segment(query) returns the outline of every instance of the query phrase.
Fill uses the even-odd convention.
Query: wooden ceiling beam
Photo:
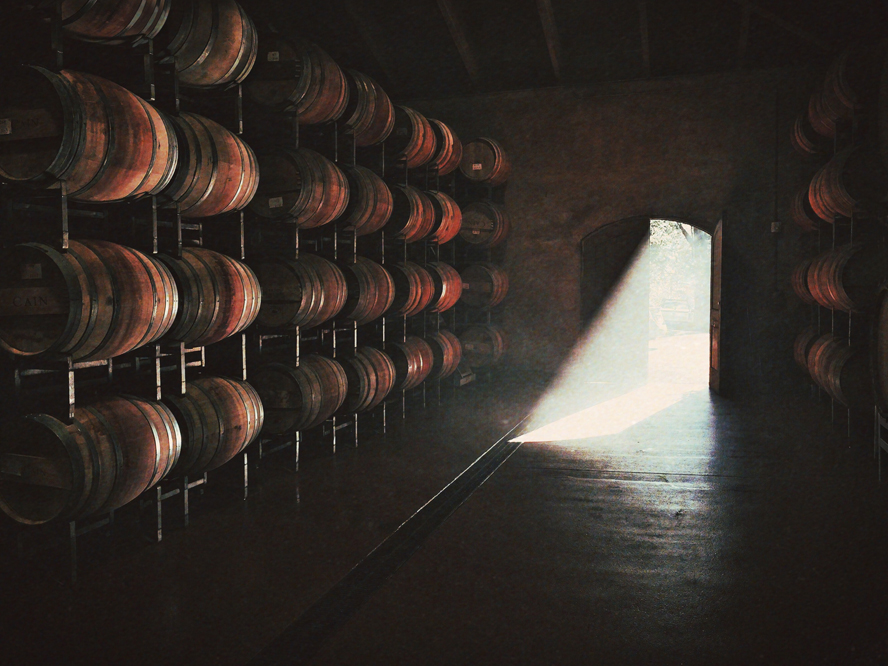
[[[376,22],[369,18],[361,8],[361,3],[354,0],[341,0],[341,2],[368,49],[391,85],[396,86],[399,81],[395,74],[396,70],[393,59],[388,54],[384,46],[385,40],[380,27]]]
[[[480,72],[477,60],[469,43],[464,23],[450,0],[437,0],[438,7],[447,25],[457,49],[473,85],[477,86],[480,82]]]
[[[747,8],[751,12],[773,24],[778,26],[790,33],[828,53],[832,53],[836,51],[835,47],[812,33],[781,17],[776,14],[753,3],[748,0],[731,0],[742,7]]]
[[[549,54],[552,66],[556,79],[561,80],[561,70],[562,54],[561,43],[551,3],[551,0],[537,0],[538,9]]]

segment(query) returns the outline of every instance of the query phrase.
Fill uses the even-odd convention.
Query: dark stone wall
[[[445,100],[410,102],[419,111],[450,123],[463,139],[488,135],[502,142],[514,165],[506,197],[514,228],[508,242],[506,263],[513,283],[504,319],[513,340],[508,359],[513,368],[547,373],[555,370],[581,334],[580,289],[580,240],[599,225],[641,215],[686,221],[710,232],[724,215],[725,260],[723,314],[723,381],[729,392],[782,390],[800,384],[792,363],[792,342],[807,313],[791,292],[787,275],[802,253],[798,232],[789,219],[788,200],[817,167],[794,154],[788,139],[792,120],[805,106],[810,85],[798,72],[782,70],[569,88],[511,92]],[[784,224],[781,233],[770,232],[775,216]]]

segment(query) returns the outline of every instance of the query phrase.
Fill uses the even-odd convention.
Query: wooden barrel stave
[[[242,83],[250,73],[257,59],[258,35],[255,26],[239,4],[233,0],[178,0],[173,3],[170,15],[158,37],[158,52],[162,61],[175,63],[179,81],[181,86],[202,89],[220,88]]]
[[[345,359],[342,364],[346,373],[348,386],[346,398],[341,408],[342,413],[360,413],[372,410],[380,404],[394,388],[395,376],[395,365],[389,356],[380,350],[370,347],[359,347],[353,356]]]
[[[429,166],[437,171],[438,175],[446,175],[454,171],[459,167],[463,154],[463,145],[453,130],[447,125],[441,121],[429,118],[429,121],[436,139],[436,150]]]
[[[421,240],[430,234],[435,224],[435,208],[429,196],[414,187],[398,185],[391,188],[393,199],[393,206],[391,215],[385,227],[385,231],[393,233],[395,237],[411,243]]]
[[[99,0],[94,2],[90,0],[61,0],[61,21],[63,30],[71,36],[83,41],[91,41],[110,44],[119,43],[142,37],[150,39],[156,37],[166,21],[170,10],[171,0]]]
[[[370,77],[355,70],[345,70],[345,77],[348,84],[348,103],[343,115],[344,124],[352,130],[356,146],[363,147],[376,145],[386,140],[393,130],[395,121],[394,108],[389,97],[377,82]]]
[[[314,151],[302,148],[297,150],[280,150],[259,155],[258,159],[262,177],[257,194],[250,206],[251,210],[262,217],[273,219],[284,219],[302,228],[313,228],[327,224],[343,215],[350,200],[348,180],[341,170],[331,161]]]
[[[493,247],[500,244],[508,236],[510,229],[510,221],[502,206],[489,202],[475,202],[465,207],[462,211],[462,222],[459,234],[460,238],[469,244],[481,247]]]
[[[336,317],[344,307],[348,293],[346,279],[339,267],[322,257],[302,252],[297,260],[275,259],[265,261],[257,266],[257,274],[262,293],[262,304],[258,318],[259,323],[270,328],[290,327],[299,326],[307,329],[318,326]]]
[[[178,462],[172,471],[173,475],[196,477],[219,467],[232,459],[255,440],[262,428],[264,417],[263,407],[258,394],[248,382],[219,377],[206,376],[187,383],[185,395],[168,396],[165,401],[176,419],[182,434],[182,451]]]
[[[511,174],[511,164],[501,145],[493,139],[485,138],[479,138],[463,145],[463,153],[459,167],[464,176],[471,181],[494,186],[500,185],[506,182]]]
[[[800,368],[809,374],[808,357],[813,344],[819,336],[819,334],[817,326],[808,326],[799,333],[794,343],[794,359]]]
[[[457,336],[448,330],[443,329],[425,339],[433,351],[433,361],[430,379],[443,379],[454,373],[462,360],[462,346]]]
[[[807,288],[814,300],[825,307],[850,312],[858,312],[866,309],[876,301],[879,285],[888,275],[888,262],[876,249],[861,243],[843,245],[825,252],[812,259],[807,271]],[[802,286],[794,284],[796,279],[801,280],[801,276],[793,273],[793,287],[801,290]],[[802,270],[800,265],[795,271]]]
[[[428,265],[428,270],[432,278],[434,286],[434,294],[429,306],[429,311],[438,313],[446,311],[453,307],[460,299],[463,289],[463,280],[458,271],[450,265],[443,262],[433,262]]]
[[[176,465],[181,449],[181,434],[172,413],[162,404],[129,397],[112,397],[75,410],[73,421],[69,426],[46,414],[30,415],[13,424],[0,446],[0,509],[19,522],[27,524],[41,524],[56,519],[74,520],[120,508],[159,482]]]
[[[415,316],[430,305],[434,297],[435,292],[434,281],[429,271],[415,263],[407,261],[399,263],[390,267],[392,277],[394,284],[394,300],[391,308],[399,314],[409,317]]]
[[[348,204],[338,221],[343,229],[354,232],[356,236],[364,236],[377,232],[385,226],[391,217],[394,203],[392,192],[382,179],[369,169],[356,165],[343,169],[348,182],[349,195]]]
[[[347,297],[341,313],[342,317],[353,320],[360,326],[376,320],[391,308],[395,298],[395,286],[392,276],[383,266],[364,257],[358,256],[355,263],[341,265],[347,287]]]
[[[461,276],[463,285],[462,289],[461,300],[466,306],[488,309],[500,304],[508,293],[509,285],[508,275],[504,269],[489,262],[478,262],[463,269]]]
[[[163,254],[159,256],[174,276],[180,299],[178,315],[168,335],[169,340],[197,346],[212,344],[242,331],[257,318],[261,305],[261,287],[253,271],[242,262],[213,251],[202,248],[184,248],[181,259]]]
[[[792,270],[791,277],[791,284],[796,295],[804,302],[810,304],[817,303],[808,286],[808,273],[813,263],[813,259],[805,259]]]
[[[306,430],[318,426],[339,410],[346,397],[347,379],[345,371],[337,361],[316,355],[306,355],[300,359],[298,367],[279,363],[268,364],[259,369],[254,375],[253,382],[265,409],[265,420],[264,431],[273,434],[282,434],[299,430]]]
[[[393,362],[395,369],[395,380],[394,389],[399,390],[408,390],[416,387],[426,380],[431,372],[433,363],[433,352],[431,347],[424,339],[414,336],[407,336],[403,342],[398,341],[386,343],[386,352]]]
[[[432,231],[431,239],[440,245],[444,244],[452,240],[459,234],[462,227],[462,210],[450,196],[440,191],[430,191],[426,193],[432,204],[435,216]]]
[[[840,152],[815,174],[809,186],[808,195],[811,208],[820,219],[830,223],[838,216],[851,217],[858,206],[882,202],[888,195],[888,172],[876,151],[864,146],[854,146]]]
[[[415,169],[426,164],[434,157],[436,149],[436,140],[431,124],[422,114],[410,108],[395,105],[395,114],[394,129],[386,141],[386,151],[387,159],[393,163],[402,163],[409,169]]]
[[[473,326],[465,330],[459,337],[463,353],[463,360],[471,367],[482,367],[492,365],[499,362],[507,350],[508,345],[505,331],[499,326],[488,324]]]

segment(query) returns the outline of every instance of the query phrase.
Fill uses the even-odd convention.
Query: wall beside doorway
[[[780,234],[771,234],[777,180],[780,184],[778,215],[787,222],[789,199],[813,169],[793,154],[788,137],[793,118],[805,105],[809,87],[799,71],[778,70],[501,93],[410,104],[429,116],[447,118],[464,139],[490,134],[503,142],[514,164],[507,197],[514,230],[509,240],[506,264],[512,284],[504,321],[512,336],[511,367],[536,373],[556,371],[582,332],[580,240],[598,226],[635,216],[686,220],[710,232],[725,212],[725,304],[722,364],[729,392],[779,390],[794,384],[791,345],[803,313],[788,288],[788,274],[799,255],[795,247],[798,235],[790,223]]]

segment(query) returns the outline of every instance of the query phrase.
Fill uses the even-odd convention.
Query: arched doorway
[[[632,272],[632,289],[623,289],[619,296],[620,317],[633,324],[621,327],[618,334],[601,340],[601,344],[612,346],[602,352],[619,360],[621,380],[631,384],[648,381],[652,331],[668,333],[686,328],[708,328],[709,384],[712,390],[719,393],[721,382],[721,222],[715,227],[710,247],[705,243],[709,272],[709,298],[702,298],[699,290],[691,290],[688,280],[663,280],[650,270],[663,271],[664,261],[673,261],[672,270],[689,268],[691,263],[698,260],[702,236],[709,233],[703,226],[665,217],[639,216],[604,225],[583,238],[581,245],[582,259],[581,310],[584,324],[587,329],[604,316],[615,300],[615,290],[626,280],[627,272]],[[662,242],[663,235],[680,234],[687,242],[688,252],[648,252],[652,237],[652,220],[654,220],[654,240]],[[664,346],[680,349],[680,345],[668,344]]]

